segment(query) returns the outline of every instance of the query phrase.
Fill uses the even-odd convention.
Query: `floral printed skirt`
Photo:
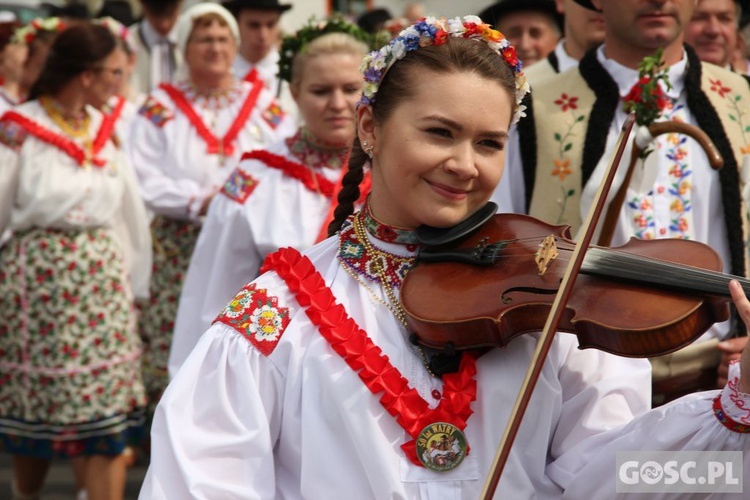
[[[143,378],[149,400],[148,415],[152,416],[157,403],[168,383],[168,360],[182,284],[200,231],[200,226],[190,221],[174,219],[162,216],[156,216],[152,224],[152,237],[154,244],[153,267],[150,288],[150,297],[147,303],[142,305],[139,326],[144,351],[142,360],[143,370]]]
[[[0,250],[0,448],[9,453],[47,458],[102,454],[113,455],[120,454],[126,445],[135,443],[143,437],[145,394],[140,374],[140,342],[136,330],[136,314],[119,247],[107,229],[57,230],[38,228],[15,233]]]

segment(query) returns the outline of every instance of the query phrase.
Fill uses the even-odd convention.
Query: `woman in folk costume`
[[[167,361],[182,282],[209,203],[235,168],[243,152],[263,147],[293,133],[294,125],[278,106],[272,94],[260,83],[252,84],[237,80],[232,74],[232,63],[237,50],[237,25],[232,15],[220,5],[203,3],[188,9],[179,20],[177,26],[179,45],[185,57],[188,78],[174,85],[164,84],[147,98],[133,124],[128,148],[147,206],[156,216],[152,223],[154,243],[154,269],[149,302],[142,307],[139,327],[144,343],[144,378],[151,401],[155,404],[167,383]]]
[[[513,48],[500,33],[473,16],[448,21],[427,18],[406,29],[385,47],[364,59],[365,95],[358,109],[358,133],[334,226],[339,233],[302,253],[285,248],[265,259],[267,272],[241,290],[202,337],[165,392],[153,420],[151,463],[140,498],[343,498],[478,499],[504,428],[535,350],[536,334],[515,338],[506,348],[460,354],[457,368],[438,370],[433,358],[409,342],[400,296],[401,282],[415,260],[417,226],[452,227],[481,209],[501,178],[509,126],[521,113],[520,102],[528,88]],[[744,471],[750,462],[750,419],[746,409],[750,403],[750,351],[735,365],[725,390],[698,394],[648,412],[649,368],[647,360],[622,358],[593,349],[579,350],[574,335],[556,335],[497,489],[501,498],[615,498],[617,450],[744,450]],[[372,164],[372,188],[365,209],[350,216],[367,156]],[[735,281],[730,287],[745,321],[750,323],[750,305]]]
[[[173,374],[223,307],[244,284],[257,278],[265,255],[282,247],[307,248],[327,235],[327,226],[333,213],[333,202],[355,135],[355,105],[361,96],[362,84],[359,66],[367,50],[368,34],[340,18],[327,21],[313,22],[283,41],[280,77],[287,81],[305,122],[294,135],[264,149],[245,153],[243,160],[212,203],[192,257],[181,296],[170,355],[169,372]]]
[[[146,297],[151,263],[151,243],[147,217],[132,169],[126,163],[125,156],[112,137],[113,124],[96,110],[113,95],[125,58],[107,28],[83,22],[62,32],[53,44],[42,74],[32,89],[29,101],[6,113],[0,121],[0,230],[10,228],[12,236],[0,250],[0,448],[13,455],[14,493],[18,498],[37,498],[51,459],[58,457],[84,457],[89,499],[123,498],[125,465],[120,455],[126,445],[144,436],[145,394],[140,372],[141,347],[136,328],[135,296]]]
[[[139,106],[145,99],[146,95],[135,90],[130,83],[137,56],[137,45],[130,30],[118,21],[110,17],[104,17],[93,21],[108,28],[116,38],[119,46],[127,56],[123,77],[119,79],[119,83],[116,93],[103,108],[102,112],[112,117],[116,124],[116,131],[118,140],[126,142],[129,138],[131,125],[137,115]]]

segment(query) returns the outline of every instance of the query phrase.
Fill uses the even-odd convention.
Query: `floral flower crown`
[[[36,38],[39,32],[45,31],[54,33],[63,31],[67,26],[60,17],[50,17],[48,18],[35,18],[27,24],[16,29],[11,39],[11,43],[30,45]]]
[[[282,44],[280,51],[279,70],[278,77],[291,83],[292,73],[292,64],[294,56],[300,53],[310,43],[314,40],[324,35],[331,33],[343,33],[351,36],[360,41],[364,42],[368,47],[372,47],[372,36],[357,26],[340,17],[333,17],[329,19],[317,21],[311,18],[306,25],[292,35],[284,38]]]
[[[357,106],[374,104],[379,86],[388,69],[397,61],[403,58],[407,52],[414,51],[421,47],[444,45],[452,36],[482,41],[501,56],[514,72],[516,83],[515,107],[512,123],[516,122],[524,115],[525,108],[521,102],[530,89],[522,69],[522,63],[518,58],[514,48],[501,32],[493,29],[476,16],[467,16],[451,19],[428,17],[422,19],[402,31],[384,47],[365,56],[360,69],[365,79],[363,95]]]
[[[131,53],[137,52],[137,45],[135,41],[133,33],[124,25],[112,17],[106,16],[93,21],[109,29],[112,34],[126,44]]]

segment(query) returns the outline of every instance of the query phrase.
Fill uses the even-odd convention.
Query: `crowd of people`
[[[150,464],[140,498],[479,498],[486,490],[495,455],[542,333],[523,334],[501,348],[476,345],[456,350],[453,337],[426,346],[401,293],[426,248],[468,238],[465,226],[495,202],[500,212],[530,215],[554,225],[567,225],[577,239],[630,111],[656,105],[652,122],[639,121],[622,162],[634,165],[633,177],[618,172],[613,189],[623,192],[622,206],[610,195],[608,226],[594,233],[602,246],[622,245],[630,239],[687,239],[708,245],[722,260],[732,314],[721,308],[685,342],[630,358],[595,349],[579,349],[575,335],[555,334],[497,488],[498,495],[516,498],[613,498],[617,487],[616,464],[619,452],[743,451],[741,471],[750,470],[750,303],[737,280],[750,274],[750,80],[742,26],[750,13],[736,0],[501,0],[474,15],[445,20],[416,2],[395,19],[386,9],[316,20],[282,36],[280,18],[293,6],[276,0],[234,0],[183,5],[183,0],[140,0],[143,17],[129,27],[111,17],[81,19],[56,17],[0,26],[0,216],[0,452],[12,455],[14,500],[39,499],[51,461],[69,458],[81,499],[122,499],[128,467],[135,457]],[[723,168],[712,167],[706,147],[684,131],[691,126],[705,133],[723,158]],[[461,318],[466,299],[454,297],[455,310],[438,312]],[[455,336],[479,323],[446,327]],[[497,328],[509,329],[516,320],[497,318]],[[442,293],[437,283],[421,295]]]

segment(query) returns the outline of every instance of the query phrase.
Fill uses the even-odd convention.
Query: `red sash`
[[[473,354],[463,353],[458,372],[443,375],[443,396],[436,408],[430,409],[428,404],[391,363],[381,350],[348,314],[342,305],[337,303],[334,295],[310,260],[294,248],[285,248],[267,256],[261,271],[274,270],[285,282],[310,320],[332,347],[356,373],[373,394],[383,393],[379,401],[413,439],[401,446],[409,460],[416,465],[422,466],[417,454],[415,439],[425,427],[436,422],[448,422],[463,431],[472,412],[471,404],[476,398],[477,383],[474,377],[476,373],[476,361]]]
[[[105,166],[106,162],[97,156],[100,151],[111,137],[115,121],[109,116],[105,116],[93,143],[89,154],[80,146],[70,139],[58,133],[52,131],[29,118],[14,111],[8,111],[3,115],[2,120],[12,122],[18,125],[30,134],[42,141],[54,146],[65,153],[76,161],[79,166],[84,166],[87,162],[91,162],[95,166],[100,168]]]
[[[244,102],[236,118],[223,138],[219,139],[211,132],[198,115],[182,92],[171,84],[161,83],[160,88],[164,90],[175,103],[182,113],[187,117],[207,146],[207,153],[223,156],[231,156],[235,149],[234,144],[239,133],[250,115],[263,88],[262,84],[255,84]]]

